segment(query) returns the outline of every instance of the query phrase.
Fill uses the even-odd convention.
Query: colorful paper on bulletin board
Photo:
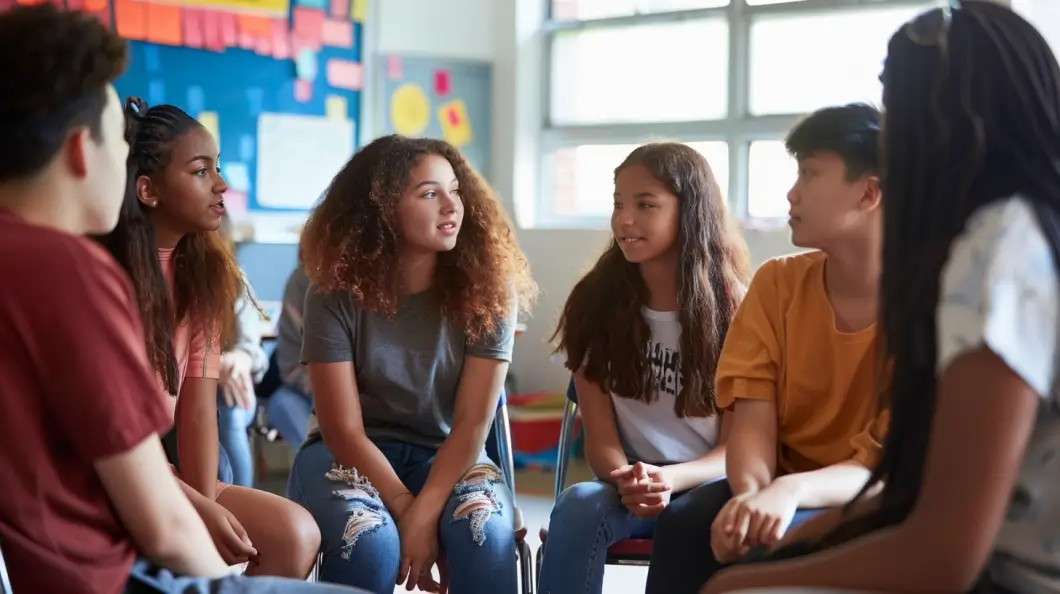
[[[220,19],[220,23],[222,42],[225,47],[236,47],[238,44],[238,23],[237,16],[232,13],[222,13]]]
[[[202,126],[213,135],[215,139],[219,142],[220,137],[219,132],[219,120],[217,112],[205,111],[198,114],[197,119]]]
[[[212,11],[225,12],[231,12],[241,14],[251,14],[267,16],[286,16],[290,9],[290,0],[170,0],[184,7],[200,8]]]
[[[286,19],[272,19],[272,39],[273,57],[278,60],[286,60],[291,58],[292,52],[290,33]]]
[[[439,107],[437,112],[444,139],[451,144],[457,147],[461,147],[470,143],[473,138],[470,121],[468,117],[465,103],[460,99],[456,99]]]
[[[230,188],[223,196],[225,209],[231,218],[239,219],[246,215],[248,211],[248,199],[246,193],[234,190]]]
[[[337,95],[327,95],[325,103],[325,111],[327,119],[344,120],[348,119],[348,103],[345,97]]]
[[[204,48],[211,51],[218,52],[222,52],[225,48],[222,37],[221,22],[221,13],[214,11],[203,11],[203,18]]]
[[[310,49],[302,49],[295,57],[295,70],[297,78],[309,81],[315,81],[318,74],[318,57],[317,53]]]
[[[330,86],[337,88],[356,91],[361,90],[363,85],[363,69],[360,63],[342,59],[333,58],[328,60],[325,72],[327,81]]]
[[[441,97],[447,97],[451,91],[451,76],[449,71],[445,69],[439,69],[434,72],[433,78],[434,90],[435,94]]]
[[[229,161],[223,164],[222,169],[222,174],[229,188],[241,192],[249,192],[251,186],[249,169],[246,163]]]
[[[330,0],[330,12],[332,17],[342,19],[347,19],[348,21],[350,6],[350,0]]]
[[[119,36],[127,40],[146,40],[147,24],[147,14],[146,5],[135,0],[115,0],[114,7],[116,26],[116,31]]]
[[[295,0],[295,6],[310,8],[320,10],[322,11],[328,9],[328,0]]]
[[[403,62],[400,56],[388,56],[386,62],[386,66],[387,76],[389,80],[399,80],[403,78]]]
[[[367,13],[368,7],[368,0],[351,0],[350,17],[353,22],[364,23]]]
[[[430,121],[430,101],[425,91],[418,85],[414,83],[406,83],[397,88],[390,99],[389,112],[391,123],[395,132],[407,136],[418,136],[426,129]]]
[[[179,46],[183,44],[183,38],[181,24],[181,7],[174,5],[147,3],[146,8],[146,41],[157,44],[164,45]]]
[[[353,45],[353,23],[345,20],[327,19],[322,23],[321,36],[322,44],[333,47],[344,48],[351,48]]]
[[[312,98],[312,89],[313,85],[312,81],[301,79],[297,79],[294,83],[294,96],[295,100],[301,103],[308,103]]]
[[[294,9],[292,29],[292,36],[297,40],[299,49],[306,48],[319,50],[322,44],[321,38],[325,17],[325,13],[321,10],[302,7],[298,7]]]
[[[184,9],[182,13],[184,41],[187,47],[200,49],[205,46],[205,40],[203,30],[203,11],[196,9]]]

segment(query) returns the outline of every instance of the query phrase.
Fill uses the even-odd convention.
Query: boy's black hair
[[[20,6],[0,14],[0,54],[4,62],[0,69],[0,183],[33,176],[48,164],[61,148],[70,131],[78,127],[88,127],[93,139],[100,141],[102,136],[102,113],[106,105],[106,87],[125,71],[128,59],[126,43],[92,16],[74,11],[67,11],[46,3],[33,6]]]
[[[879,144],[880,126],[880,110],[866,103],[852,103],[847,105],[824,108],[816,111],[797,124],[789,133],[785,142],[788,153],[800,160],[818,153],[826,152],[835,154],[845,163],[848,180],[853,180],[867,174],[878,175],[880,171]]]

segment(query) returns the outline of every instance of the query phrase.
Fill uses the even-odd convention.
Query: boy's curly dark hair
[[[401,245],[395,209],[408,184],[413,167],[428,154],[443,157],[450,163],[458,180],[464,215],[455,249],[439,254],[436,285],[443,314],[459,318],[469,341],[495,332],[501,320],[510,313],[513,286],[521,311],[528,311],[538,291],[525,256],[519,248],[510,223],[489,185],[477,174],[456,148],[444,141],[389,135],[371,142],[355,154],[333,180],[323,198],[306,223],[300,245],[301,260],[311,281],[321,290],[350,292],[361,309],[395,315],[399,293],[399,269],[395,266]]]

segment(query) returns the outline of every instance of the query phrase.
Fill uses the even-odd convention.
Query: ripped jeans
[[[397,525],[372,486],[351,471],[336,466],[333,456],[321,440],[305,444],[296,456],[287,487],[287,497],[307,508],[316,520],[322,535],[323,560],[319,580],[361,588],[377,594],[391,594],[394,590],[400,559],[400,545]],[[449,590],[452,594],[509,594],[517,591],[517,568],[513,527],[513,498],[496,467],[483,452],[477,463],[456,486],[439,519],[438,534],[440,547],[448,568]],[[395,441],[381,441],[376,444],[409,490],[415,494],[423,487],[436,452],[431,449]]]

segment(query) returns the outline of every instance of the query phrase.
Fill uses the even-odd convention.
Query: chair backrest
[[[0,549],[0,594],[13,594],[13,590],[11,585],[9,576],[4,559],[2,549]]]
[[[566,394],[566,398],[571,402],[578,405],[578,397],[574,379],[572,376],[569,382]]]

